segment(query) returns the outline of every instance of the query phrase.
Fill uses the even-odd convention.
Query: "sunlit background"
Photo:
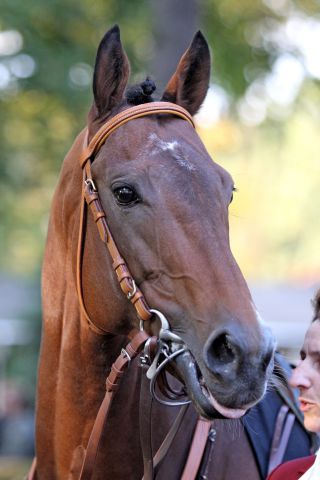
[[[0,236],[0,430],[0,452],[6,461],[0,461],[0,479],[21,478],[19,463],[9,460],[18,452],[22,457],[32,455],[32,448],[15,444],[19,415],[24,417],[22,439],[32,432],[32,417],[41,316],[39,278],[50,204],[62,160],[78,131],[83,127],[91,100],[91,80],[96,48],[103,33],[115,23],[120,24],[122,39],[132,65],[132,83],[143,80],[148,73],[152,73],[161,91],[195,32],[200,28],[208,39],[213,53],[213,67],[210,90],[196,119],[198,131],[213,158],[233,174],[237,189],[230,211],[232,250],[251,287],[254,300],[262,315],[272,327],[278,339],[279,347],[290,359],[294,360],[312,314],[311,299],[320,284],[319,252],[320,236],[318,227],[320,174],[320,3],[311,0],[80,0],[2,0],[0,7],[0,126],[1,152],[0,161],[1,213]],[[21,461],[21,472],[25,472],[25,462]]]

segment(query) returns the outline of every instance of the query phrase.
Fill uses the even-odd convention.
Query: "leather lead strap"
[[[181,425],[189,405],[187,404],[181,407],[179,412],[172,426],[160,447],[153,459],[154,467],[156,473],[162,461],[166,455]]]
[[[150,392],[150,383],[146,375],[147,366],[142,366],[142,372],[140,390],[139,415],[140,441],[143,457],[144,473],[143,480],[153,480],[154,476],[154,469],[152,447],[152,410],[153,398]]]
[[[211,422],[200,417],[197,422],[191,445],[189,452],[187,461],[182,475],[181,480],[195,480],[197,475],[198,470],[200,465],[207,441],[209,432],[211,427]]]
[[[169,449],[182,423],[187,410],[189,406],[188,404],[181,407],[170,429],[153,458],[152,457],[152,429],[151,420],[153,399],[150,393],[149,383],[146,376],[142,374],[141,383],[140,408],[140,439],[143,456],[144,470],[144,475],[142,480],[153,480],[157,475],[159,468]]]
[[[118,389],[124,372],[129,367],[130,363],[138,354],[149,337],[144,331],[139,331],[118,357],[112,366],[110,373],[106,380],[106,391],[105,396],[102,402],[89,439],[80,475],[79,480],[90,480],[92,476],[103,431],[109,415],[112,402],[115,394]]]

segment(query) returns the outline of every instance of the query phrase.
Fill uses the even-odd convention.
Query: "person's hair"
[[[319,289],[316,294],[312,302],[314,310],[314,315],[312,321],[319,320],[320,322],[320,289]]]

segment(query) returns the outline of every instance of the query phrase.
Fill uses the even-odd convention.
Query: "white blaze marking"
[[[179,149],[179,141],[175,140],[167,142],[158,137],[156,134],[153,133],[149,135],[149,142],[152,143],[153,147],[149,154],[153,155],[157,154],[161,151],[165,152],[169,151],[173,153],[173,157],[179,165],[185,168],[190,171],[196,170],[195,168],[181,153],[181,149]]]

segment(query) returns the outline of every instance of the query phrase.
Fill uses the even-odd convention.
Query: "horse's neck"
[[[123,336],[102,336],[92,332],[80,312],[76,288],[75,253],[79,229],[79,213],[81,198],[81,170],[77,162],[84,140],[83,133],[77,139],[64,163],[52,205],[43,270],[43,329],[39,371],[37,410],[36,443],[38,462],[38,477],[49,480],[58,478],[71,480],[78,478],[84,453],[93,424],[105,392],[105,378],[126,340]],[[114,479],[142,477],[142,463],[139,436],[139,369],[134,366],[130,368],[130,374],[125,376],[110,415],[104,439],[98,455],[94,478],[105,478],[106,474]],[[154,412],[153,438],[158,448],[175,415],[175,411],[163,409],[161,405],[155,405]]]
[[[84,134],[82,133],[76,140],[74,145],[65,160],[54,197],[51,213],[43,269],[42,283],[43,303],[43,328],[41,352],[39,368],[39,383],[37,415],[37,450],[40,478],[66,478],[70,468],[71,456],[75,457],[73,461],[77,463],[77,454],[81,458],[83,447],[87,441],[98,408],[104,394],[104,382],[106,373],[110,368],[124,341],[122,337],[106,337],[94,334],[81,316],[76,288],[75,261],[75,252],[79,228],[79,210],[81,198],[81,170],[78,164],[79,154],[83,146]]]

